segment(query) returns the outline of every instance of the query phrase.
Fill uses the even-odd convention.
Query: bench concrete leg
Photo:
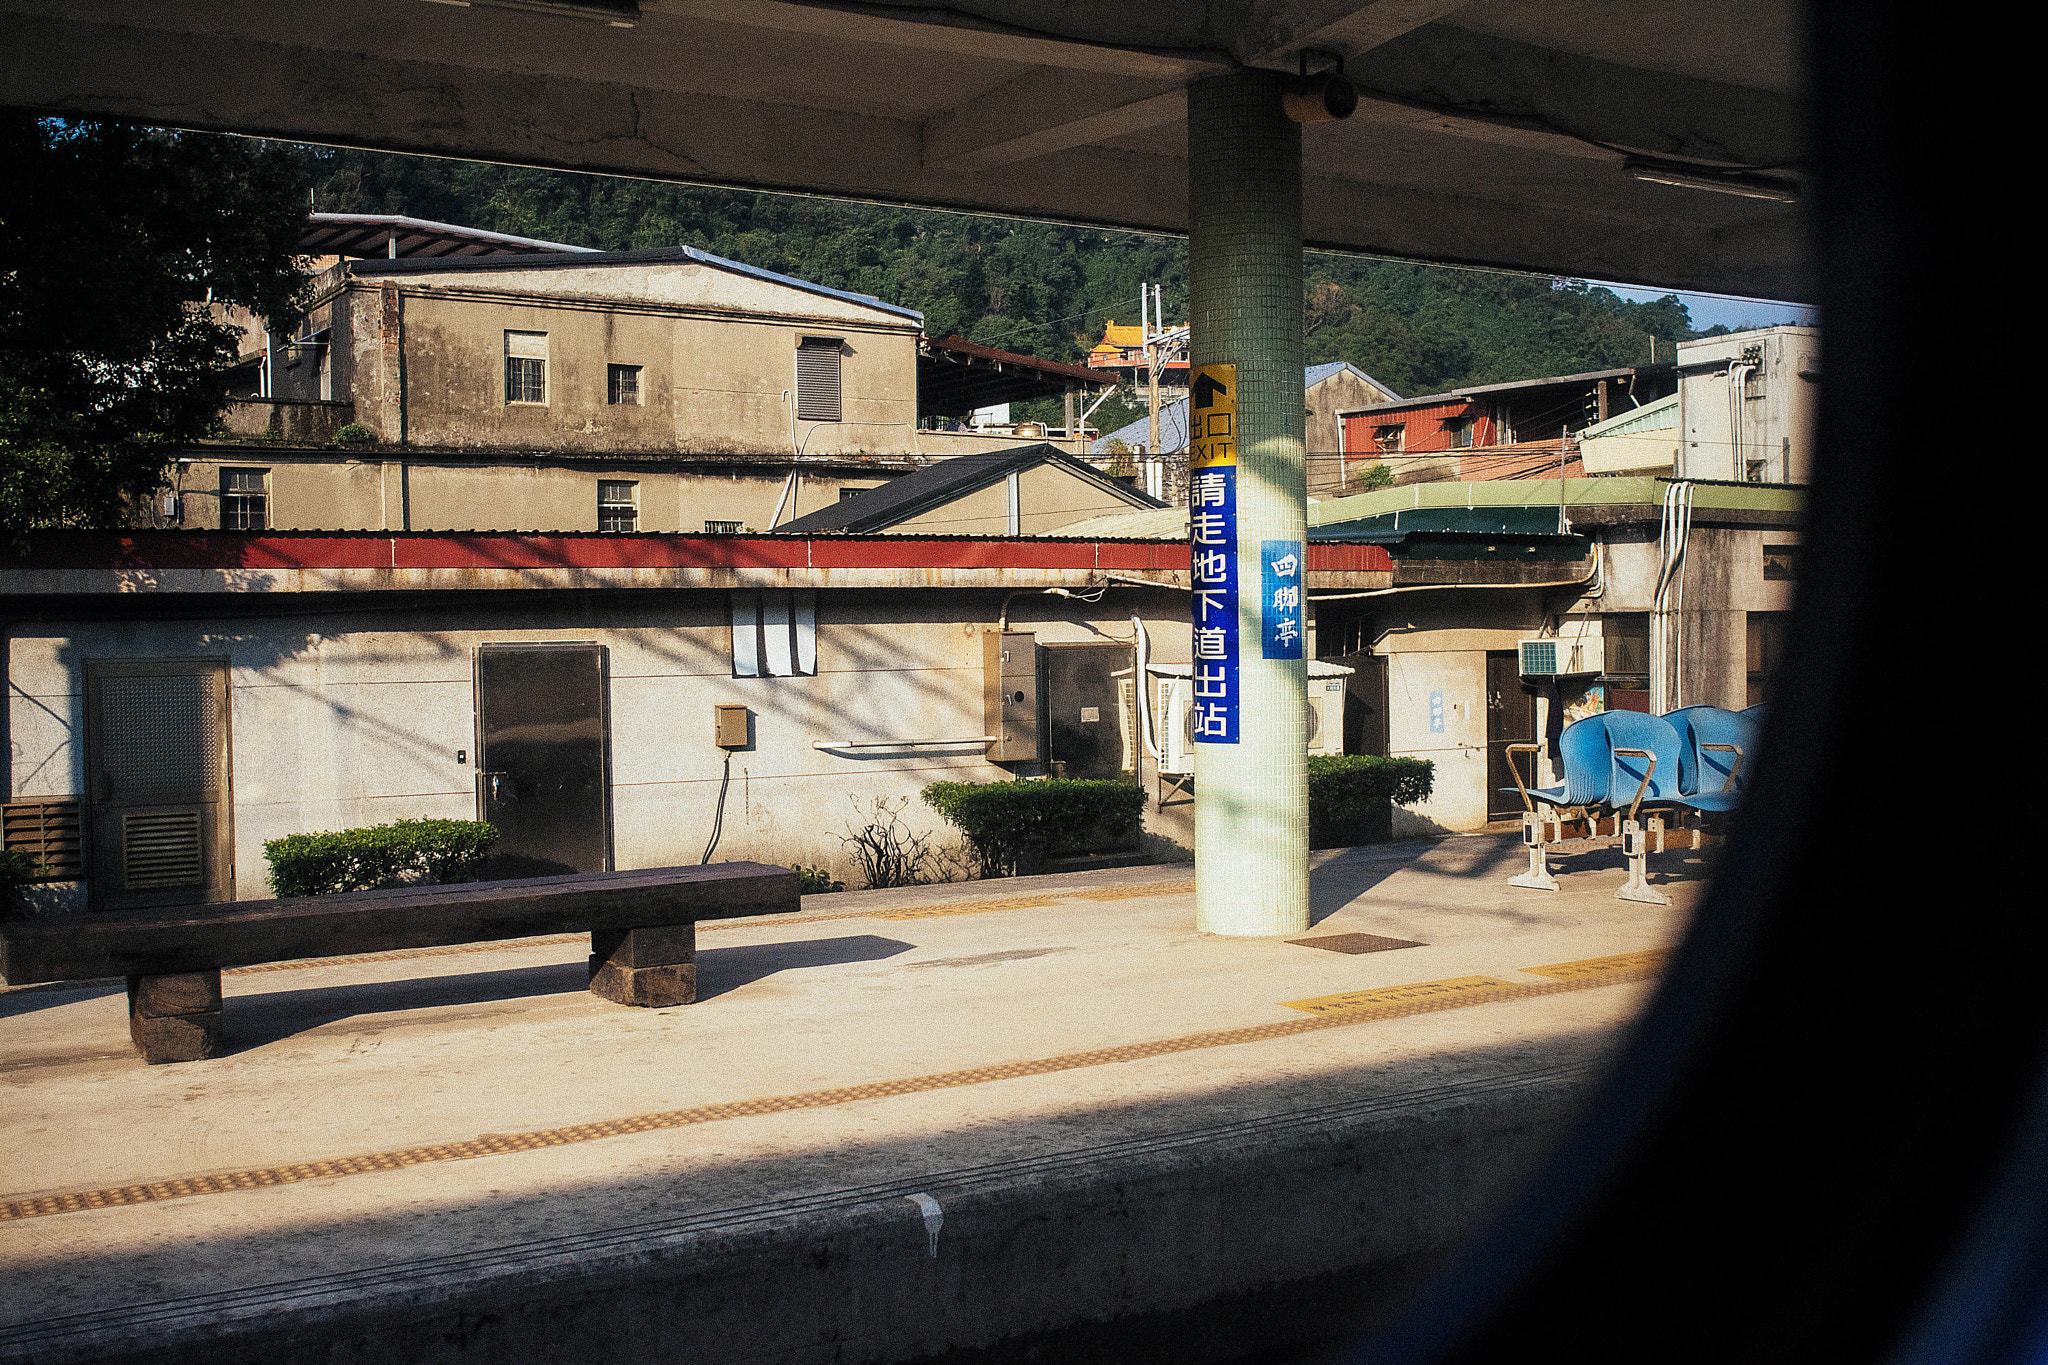
[[[593,994],[622,1005],[659,1008],[692,1003],[696,999],[695,925],[688,924],[593,932],[590,965],[590,989]]]
[[[220,973],[218,969],[200,972],[128,976],[127,985],[131,1039],[140,1056],[150,1065],[212,1058],[220,1052],[222,1002]]]

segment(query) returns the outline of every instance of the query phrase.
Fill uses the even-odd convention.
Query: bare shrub
[[[932,848],[929,835],[914,833],[901,817],[911,802],[907,796],[893,802],[884,797],[874,797],[864,811],[859,798],[851,798],[856,819],[841,839],[869,889],[922,885],[950,879],[951,851]]]

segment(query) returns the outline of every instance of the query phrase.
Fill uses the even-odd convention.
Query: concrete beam
[[[1177,21],[1176,7],[1126,0],[1064,8],[1055,27],[979,17],[955,7],[920,7],[842,0],[814,3],[792,0],[642,0],[645,9],[788,33],[802,33],[843,41],[905,46],[937,54],[1003,60],[1035,68],[1086,71],[1143,79],[1188,79],[1202,72],[1229,69],[1233,57],[1222,45],[1203,43]]]
[[[0,103],[51,115],[96,116],[343,145],[749,188],[785,190],[1174,233],[1186,230],[1186,140],[1174,122],[1179,81],[1212,61],[1186,45],[1169,54],[1096,44],[1094,29],[1129,21],[1128,41],[1205,42],[1203,25],[1110,7],[1076,36],[906,20],[891,6],[649,3],[638,29],[526,13],[387,0],[344,0],[310,12],[239,0],[171,7],[120,0],[0,0],[14,58],[0,68]],[[1308,245],[1730,293],[1802,299],[1812,293],[1797,209],[1630,180],[1600,144],[1717,162],[1772,164],[1799,156],[1797,106],[1788,96],[1616,64],[1431,22],[1387,38],[1420,10],[1321,8],[1376,44],[1347,67],[1369,96],[1359,118],[1313,129],[1306,148]],[[1290,20],[1282,36],[1323,30]],[[952,80],[928,79],[936,56]]]
[[[928,169],[993,167],[1010,164],[1185,121],[1186,87],[1177,85],[1087,113],[1074,112],[1100,96],[1096,83],[1061,80],[1059,74],[1022,76],[929,120],[922,129],[924,164]]]
[[[1299,52],[1311,48],[1330,50],[1349,57],[1367,52],[1426,24],[1446,18],[1469,6],[1473,0],[1365,0],[1326,0],[1322,4],[1284,15],[1285,22],[1271,22],[1245,33],[1241,39],[1245,64],[1285,68],[1296,66]]]
[[[1359,56],[1346,70],[1364,94],[1442,112],[1449,132],[1461,123],[1529,126],[1587,142],[1659,156],[1698,160],[1724,166],[1789,167],[1804,162],[1804,119],[1798,99],[1786,94],[1622,65],[1440,24],[1430,24]]]

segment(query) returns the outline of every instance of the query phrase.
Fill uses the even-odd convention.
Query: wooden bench
[[[195,1060],[218,1055],[221,1043],[221,968],[296,959],[395,951],[571,932],[591,933],[590,991],[618,1004],[655,1008],[695,1001],[695,923],[707,919],[794,912],[800,908],[798,876],[790,869],[737,861],[714,865],[581,874],[520,880],[399,888],[317,897],[0,921],[0,979],[11,985],[126,977],[132,1041],[149,1064]]]

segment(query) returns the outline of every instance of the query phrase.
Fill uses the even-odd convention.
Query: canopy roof
[[[1339,60],[1363,97],[1352,119],[1305,128],[1306,234],[1310,246],[1511,267],[1591,279],[1803,301],[1813,294],[1799,198],[1807,173],[1798,8],[1789,0],[1734,0],[1710,8],[1680,0],[1237,0],[1162,5],[1155,0],[952,0],[942,5],[893,0],[484,0],[455,4],[367,0],[284,6],[264,0],[16,0],[0,101],[41,115],[92,116],[566,169],[829,195],[1166,232],[1185,230],[1191,170],[1203,162],[1185,133],[1188,83],[1247,67],[1290,73]]]

